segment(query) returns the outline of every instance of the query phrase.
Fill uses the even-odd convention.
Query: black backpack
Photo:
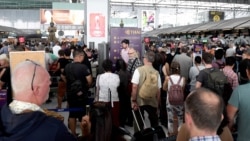
[[[209,89],[221,96],[223,96],[225,87],[226,86],[224,85],[228,83],[227,78],[224,74],[223,71],[220,70],[216,68],[209,68],[211,69],[207,69],[203,70],[207,73],[208,76],[206,86],[204,86],[204,87]]]

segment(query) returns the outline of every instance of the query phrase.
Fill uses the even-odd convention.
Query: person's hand
[[[87,115],[83,117],[82,118],[81,124],[82,128],[82,132],[83,136],[88,136],[90,133],[90,129],[91,125],[90,124],[90,120],[88,115]]]
[[[137,102],[132,102],[131,104],[131,108],[134,110],[138,110],[139,106],[138,106]]]

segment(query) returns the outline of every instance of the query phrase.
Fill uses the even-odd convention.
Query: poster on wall
[[[196,56],[200,56],[202,59],[202,53],[204,48],[203,44],[194,44],[193,49],[193,63],[195,63],[195,60],[194,60]]]
[[[127,39],[130,41],[130,45],[129,46],[134,48],[139,54],[139,56],[140,56],[142,48],[141,33],[141,29],[136,27],[126,27],[122,28],[118,27],[113,27],[112,29],[111,27],[110,44],[110,59],[115,63],[117,59],[121,59],[120,53],[122,48],[121,43],[121,42],[123,39]]]
[[[155,27],[155,11],[153,10],[142,10],[141,13],[141,25],[142,31],[150,31],[154,29]]]
[[[59,10],[45,9],[41,9],[40,12],[40,23],[43,24],[50,24],[50,23],[53,18],[53,22],[56,24],[60,24],[77,25],[83,25],[84,23],[84,11],[82,10]]]
[[[203,45],[201,44],[194,44],[194,50],[193,48],[194,52],[194,53],[198,54],[202,54],[203,49]]]
[[[104,37],[105,35],[105,16],[101,13],[90,13],[90,20],[89,18],[90,23],[89,21],[90,27],[90,36],[93,37]]]

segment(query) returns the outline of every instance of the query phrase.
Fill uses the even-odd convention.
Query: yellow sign
[[[213,20],[215,22],[216,22],[220,21],[220,16],[216,15],[214,15]]]
[[[45,51],[22,51],[20,52],[10,52],[10,61],[11,75],[12,73],[12,72],[18,64],[28,59],[36,62],[45,68],[46,68],[45,65]]]

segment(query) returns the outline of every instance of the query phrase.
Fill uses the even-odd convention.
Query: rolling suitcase
[[[139,122],[137,118],[134,110],[132,110],[133,116],[135,120],[136,126],[138,127],[139,131],[135,133],[134,134],[131,140],[132,141],[161,141],[165,139],[166,139],[166,135],[162,127],[161,126],[146,128],[146,125],[141,113],[140,109],[137,111],[139,112],[139,116],[142,122],[143,122],[144,128],[145,129],[141,129],[139,125]]]

